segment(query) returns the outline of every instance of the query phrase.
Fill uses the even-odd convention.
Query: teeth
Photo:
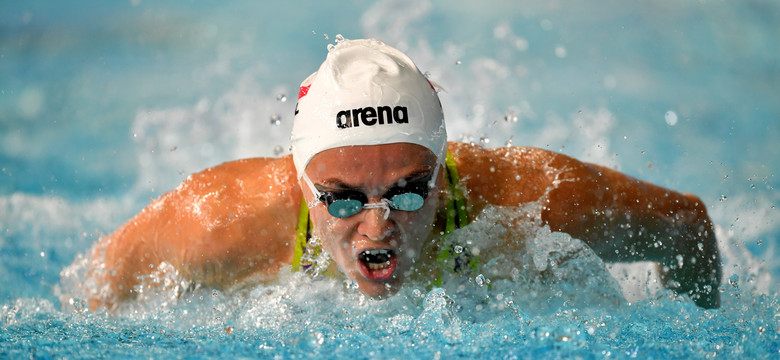
[[[388,250],[381,249],[377,250],[368,250],[364,252],[366,253],[373,256],[382,254],[383,255],[388,254],[389,252]]]
[[[376,270],[388,267],[390,265],[390,261],[388,261],[384,263],[369,263],[367,264],[370,270]]]

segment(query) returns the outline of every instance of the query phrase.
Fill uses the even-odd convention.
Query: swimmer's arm
[[[274,279],[281,266],[291,262],[295,229],[301,197],[290,158],[241,160],[224,164],[193,175],[176,189],[162,196],[115,232],[101,240],[94,250],[95,260],[89,274],[90,280],[108,289],[90,299],[90,307],[112,307],[123,301],[136,297],[134,289],[140,284],[140,278],[151,274],[164,262],[173,266],[184,279],[212,288],[226,288],[248,277],[264,281]]]
[[[565,232],[588,243],[604,261],[655,261],[661,264],[665,285],[680,293],[689,293],[700,307],[718,307],[721,264],[713,227],[703,203],[693,195],[681,194],[628,176],[607,168],[584,163],[570,157],[541,149],[516,147],[489,149],[463,144],[449,143],[449,151],[454,155],[472,206],[471,214],[478,214],[485,205],[516,206],[539,201],[543,204],[542,220],[555,231]],[[678,255],[682,257],[682,267],[678,266]]]
[[[606,261],[657,261],[661,266],[661,273],[665,286],[677,292],[690,295],[697,305],[707,308],[719,307],[719,289],[721,274],[721,263],[713,226],[703,202],[694,195],[680,193],[645,182],[604,167],[585,163],[560,155],[551,162],[553,166],[562,170],[557,179],[557,183],[544,199],[543,218],[553,230],[566,232],[586,242]]]

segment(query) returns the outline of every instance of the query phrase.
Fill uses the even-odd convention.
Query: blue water
[[[780,255],[780,221],[778,184],[780,123],[780,4],[772,1],[707,2],[571,2],[500,1],[495,5],[462,1],[301,2],[291,5],[247,1],[225,2],[130,1],[122,2],[69,2],[21,1],[0,3],[0,329],[0,357],[273,357],[436,358],[679,357],[776,358],[780,352]],[[339,280],[309,280],[286,274],[289,284],[251,287],[227,293],[201,288],[180,293],[175,273],[159,275],[173,286],[151,291],[113,316],[84,311],[77,281],[84,262],[69,266],[102,235],[110,233],[155,197],[174,187],[189,174],[234,158],[286,154],[297,84],[316,68],[337,33],[349,38],[374,36],[404,50],[447,91],[441,94],[451,140],[468,141],[491,147],[513,144],[546,148],[619,169],[640,178],[702,197],[714,221],[724,259],[723,307],[706,312],[658,287],[649,264],[605,266],[575,239],[537,229],[528,238],[529,250],[517,258],[535,266],[515,268],[511,280],[497,280],[488,273],[449,281],[439,290],[410,284],[397,296],[383,302],[367,300]],[[513,215],[498,210],[459,236],[477,239],[496,235],[490,220]],[[578,249],[575,261],[545,268],[552,247]]]

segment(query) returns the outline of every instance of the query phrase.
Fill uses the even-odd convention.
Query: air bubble
[[[280,145],[278,145],[274,147],[273,152],[275,156],[280,156],[283,152],[284,150],[282,146]]]
[[[280,125],[281,121],[281,116],[275,113],[270,116],[270,123],[273,125]]]
[[[727,196],[725,195],[721,195],[719,199],[720,202],[723,202],[727,200]]]
[[[282,102],[286,102],[287,100],[287,98],[286,94],[282,93],[281,93],[277,95],[276,100]]]
[[[515,123],[518,122],[519,118],[516,112],[510,110],[506,112],[504,116],[504,120],[507,122]]]
[[[456,60],[455,65],[458,66],[462,64],[461,60]]]
[[[342,34],[337,34],[335,38],[335,43],[337,44],[342,42],[346,40],[345,39]]]
[[[456,245],[453,249],[456,254],[459,254],[463,252],[463,247],[461,246]]]

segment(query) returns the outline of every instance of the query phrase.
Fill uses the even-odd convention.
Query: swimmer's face
[[[416,211],[388,210],[381,208],[363,209],[356,214],[342,218],[333,217],[328,211],[325,203],[318,201],[310,211],[315,236],[321,238],[322,244],[349,279],[356,281],[361,292],[372,297],[382,297],[397,291],[417,260],[424,242],[430,235],[438,203],[438,192],[435,188],[430,190],[422,207]],[[396,191],[398,187],[430,177],[436,165],[436,157],[430,150],[415,144],[400,143],[381,145],[344,147],[326,150],[314,156],[306,168],[306,173],[320,192],[332,192],[357,191],[366,195],[369,203],[379,202],[389,190]],[[315,197],[307,185],[301,184],[307,203],[311,204]]]

